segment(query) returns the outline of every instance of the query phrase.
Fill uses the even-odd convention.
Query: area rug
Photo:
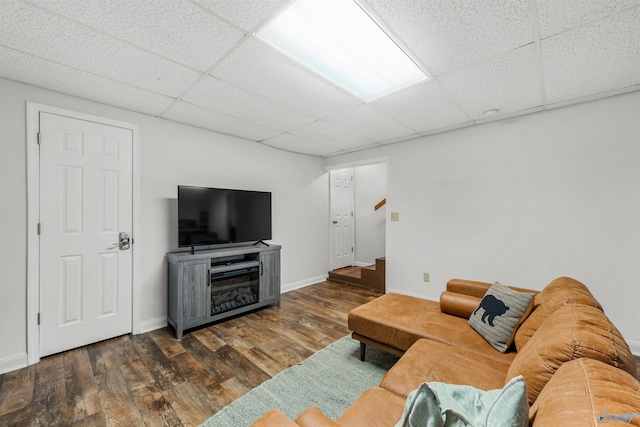
[[[317,407],[335,421],[365,390],[378,384],[382,377],[399,358],[373,348],[367,348],[366,359],[363,363],[359,358],[359,342],[347,336],[326,347],[300,363],[289,368],[263,383],[218,412],[202,425],[206,427],[240,427],[249,425],[273,408],[278,408],[292,420],[309,407]]]

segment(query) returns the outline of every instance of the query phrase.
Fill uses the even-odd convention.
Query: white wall
[[[387,212],[400,212],[400,221],[388,223],[387,250],[387,290],[437,299],[447,280],[454,277],[501,282],[540,290],[554,278],[564,275],[574,277],[587,285],[636,352],[640,354],[640,200],[640,91],[597,101],[473,127],[402,143],[328,159],[328,166],[388,155],[388,195]],[[422,282],[422,272],[431,273],[431,283]]]
[[[282,282],[284,290],[308,284],[326,277],[328,269],[328,177],[321,159],[279,151],[259,144],[56,93],[31,86],[0,79],[0,373],[26,364],[27,191],[26,186],[26,100],[137,124],[141,130],[140,164],[141,176],[141,229],[134,237],[141,253],[141,318],[143,330],[166,324],[167,291],[165,252],[177,249],[176,188],[178,184],[187,184],[273,191],[273,241],[282,245]]]
[[[355,256],[357,265],[369,265],[374,264],[376,258],[385,256],[385,231],[386,205],[375,211],[373,207],[386,197],[386,163],[373,164],[354,168],[355,240]]]

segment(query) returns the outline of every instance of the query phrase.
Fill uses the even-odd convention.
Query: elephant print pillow
[[[496,282],[487,291],[479,305],[469,318],[469,324],[475,330],[497,350],[502,353],[506,352],[512,343],[518,327],[533,310],[533,293],[518,292]]]

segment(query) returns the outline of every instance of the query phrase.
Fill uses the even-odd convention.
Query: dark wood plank
[[[100,412],[90,415],[75,422],[70,426],[74,427],[107,427],[106,419],[104,414],[101,410]]]
[[[65,372],[66,404],[69,409],[69,421],[73,423],[80,421],[86,418],[94,419],[92,415],[102,412],[101,402],[99,396],[99,390],[94,379],[91,363],[88,352],[86,348],[81,348],[65,353],[63,359]]]
[[[234,377],[239,381],[247,386],[247,387],[252,388],[271,378],[268,374],[263,371],[231,346],[226,346],[218,352],[223,363],[233,369],[236,374]]]
[[[35,417],[33,416],[32,409],[31,405],[29,405],[5,414],[0,416],[0,426],[25,427],[30,427],[35,426]]]
[[[222,385],[228,380],[220,381],[213,376],[190,352],[184,352],[172,360],[177,371],[184,377],[186,381],[200,386],[200,390],[206,395],[210,402],[212,407],[215,411],[219,410],[230,403],[234,398],[229,396]]]
[[[4,375],[2,387],[0,390],[0,416],[31,406],[33,398],[35,382],[35,366],[31,366],[26,368],[11,372]]]
[[[149,369],[143,362],[130,339],[127,337],[114,340],[110,343],[112,347],[114,355],[118,363],[121,374],[126,383],[145,425],[162,425],[168,412],[172,411],[154,377]]]
[[[168,328],[164,328],[148,333],[149,337],[155,342],[158,347],[165,355],[169,359],[174,357],[185,352],[186,351],[179,341],[175,339],[175,335],[170,332]]]
[[[346,319],[349,310],[376,297],[380,293],[334,283],[325,282],[283,294],[281,308],[271,307],[191,331],[178,342],[171,327],[135,336],[124,336],[45,358],[38,364],[0,376],[0,426],[45,426],[53,425],[102,427],[109,425],[139,425],[176,427],[200,424],[216,412],[261,383],[347,334]]]
[[[126,382],[119,370],[111,370],[103,374],[101,374],[95,379],[100,389],[99,395],[107,425],[129,426],[142,425],[143,423],[142,417],[135,402],[130,393]]]
[[[200,329],[192,332],[191,336],[197,339],[210,350],[214,352],[227,344],[208,329]]]
[[[165,395],[170,402],[175,412],[184,426],[198,426],[216,412],[211,402],[198,386],[187,382],[183,382],[168,390],[164,391]]]
[[[110,370],[117,369],[117,362],[113,354],[109,345],[109,341],[98,342],[87,347],[94,376],[98,376],[107,372]]]
[[[157,346],[154,341],[150,338],[148,334],[142,334],[131,337],[131,339],[145,365],[148,367],[162,390],[166,390],[183,382],[184,380],[175,370],[172,364],[162,351]]]
[[[64,385],[64,381],[56,381],[58,382],[41,384],[37,387],[34,396],[33,408],[32,411],[36,421],[36,425],[41,426],[64,426],[69,418],[69,409],[66,404],[66,395]]]
[[[227,346],[224,346],[214,352],[212,351],[198,340],[189,334],[183,337],[182,344],[189,353],[207,372],[212,379],[217,385],[236,375],[236,372],[221,360],[221,351]]]

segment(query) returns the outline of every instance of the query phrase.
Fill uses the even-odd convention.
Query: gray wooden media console
[[[194,252],[167,252],[169,292],[168,323],[174,327],[177,339],[181,339],[184,330],[227,318],[275,303],[280,307],[280,245],[240,246],[205,250]]]

